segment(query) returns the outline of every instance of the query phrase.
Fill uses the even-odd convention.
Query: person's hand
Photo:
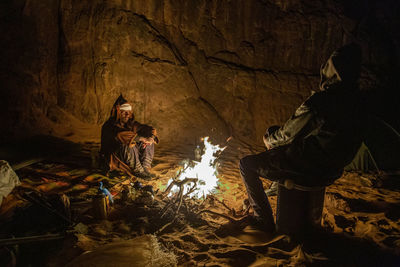
[[[143,143],[146,146],[150,145],[154,143],[155,143],[155,141],[153,137],[149,137],[147,138],[143,137],[139,137],[139,141]]]
[[[268,151],[269,150],[272,148],[271,145],[268,140],[267,140],[269,136],[273,134],[277,131],[279,130],[280,126],[276,125],[272,125],[274,126],[270,126],[266,131],[265,135],[263,137],[263,141]]]
[[[265,145],[265,146],[267,149],[268,150],[272,149],[271,148],[271,147],[267,139],[268,136],[266,135],[263,136],[263,141]]]
[[[155,128],[153,128],[152,131],[152,135],[157,136],[157,132]]]

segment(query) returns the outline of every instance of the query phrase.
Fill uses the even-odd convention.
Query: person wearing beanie
[[[355,44],[349,44],[335,51],[321,68],[320,73],[321,79],[318,92],[314,93],[300,106],[283,126],[268,130],[263,139],[267,150],[259,154],[247,156],[241,159],[239,164],[240,172],[248,194],[250,204],[254,213],[251,221],[266,231],[275,232],[275,224],[268,198],[264,190],[260,177],[275,181],[287,179],[292,179],[296,184],[304,186],[326,186],[341,176],[344,167],[352,161],[362,142],[362,107],[359,95],[358,81],[361,67],[361,48]]]
[[[140,123],[134,120],[134,116],[131,104],[121,95],[120,95],[113,105],[109,119],[103,124],[101,134],[101,148],[100,153],[102,160],[103,169],[107,172],[115,170],[121,171],[130,176],[134,176],[148,180],[155,177],[150,171],[154,153],[154,145],[159,143],[156,130],[154,127]]]

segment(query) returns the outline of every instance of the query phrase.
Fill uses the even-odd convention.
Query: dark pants
[[[271,207],[263,187],[260,177],[267,178],[274,181],[278,180],[280,175],[279,156],[276,151],[270,150],[254,155],[250,155],[241,159],[239,164],[241,176],[246,187],[250,204],[254,211],[254,215],[265,221],[270,222],[274,221]]]
[[[125,145],[120,148],[119,158],[124,162],[135,172],[142,172],[146,170],[149,171],[154,155],[154,144],[149,145],[145,146],[140,142],[135,145],[136,146],[130,147]]]

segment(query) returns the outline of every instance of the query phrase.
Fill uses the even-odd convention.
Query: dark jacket
[[[115,102],[110,113],[110,117],[103,125],[101,131],[101,146],[100,153],[105,165],[108,165],[111,154],[117,150],[120,144],[117,138],[118,133],[124,131],[129,131],[127,125],[120,125],[120,114],[119,107],[123,104],[127,103],[127,101],[121,94]]]
[[[123,146],[134,146],[137,136],[147,137],[152,136],[153,127],[148,125],[142,124],[134,120],[134,115],[126,124],[122,124],[120,120],[120,114],[119,107],[128,101],[121,96],[114,103],[109,119],[103,124],[101,131],[101,146],[100,153],[102,160],[102,164],[105,170],[122,169],[126,172],[129,172],[129,167],[123,165],[128,165],[122,161],[116,156],[116,152]],[[158,144],[158,139],[155,135],[154,138]]]
[[[296,173],[304,174],[305,178],[298,182],[304,184],[323,184],[335,176],[340,176],[345,166],[351,162],[360,147],[362,140],[362,114],[357,82],[359,76],[361,57],[359,48],[351,46],[336,50],[328,61],[321,69],[321,76],[320,91],[312,95],[297,109],[292,117],[281,127],[273,133],[266,136],[264,140],[267,147],[281,150],[284,156],[285,167]]]

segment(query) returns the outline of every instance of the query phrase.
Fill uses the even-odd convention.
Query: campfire
[[[226,147],[221,147],[218,145],[214,145],[209,142],[209,137],[204,137],[204,154],[202,154],[200,162],[186,160],[182,169],[178,173],[176,177],[169,180],[167,190],[170,190],[169,196],[171,196],[179,191],[179,185],[182,184],[183,195],[187,195],[192,198],[204,198],[215,190],[218,185],[218,181],[217,174],[218,176],[217,165],[218,167],[217,157]]]
[[[162,195],[162,199],[165,205],[159,214],[161,218],[171,216],[169,222],[162,227],[157,231],[159,233],[175,222],[179,215],[182,207],[184,207],[182,215],[186,216],[191,214],[197,217],[204,213],[208,213],[225,218],[230,221],[236,221],[236,219],[229,216],[209,209],[214,201],[220,201],[213,196],[217,189],[219,184],[218,177],[218,156],[226,147],[211,144],[207,136],[203,140],[204,149],[199,161],[185,160],[183,166],[178,172],[175,177],[170,179],[167,187]],[[236,217],[235,211],[227,206],[222,201],[221,204],[230,211],[228,212]]]

